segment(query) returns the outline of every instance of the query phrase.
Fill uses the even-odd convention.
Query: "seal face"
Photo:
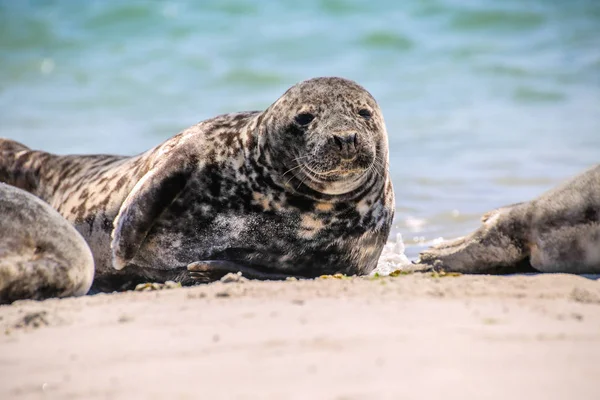
[[[484,215],[482,226],[470,235],[437,245],[420,254],[419,263],[450,271],[469,273],[545,272],[587,273],[594,274],[600,273],[600,164],[560,186],[531,201],[500,208]]]
[[[295,85],[265,111],[228,114],[204,121],[184,131],[153,149],[136,157],[100,156],[56,156],[34,151],[6,151],[0,166],[0,180],[14,182],[45,199],[77,227],[93,249],[97,269],[95,286],[114,290],[116,278],[161,280],[172,279],[185,283],[216,278],[211,272],[241,270],[256,277],[313,276],[330,273],[365,274],[374,268],[387,238],[394,213],[394,195],[388,171],[387,135],[381,111],[372,96],[358,84],[341,78],[316,78]]]
[[[268,144],[271,155],[277,157],[277,163],[287,170],[277,172],[289,173],[301,181],[309,188],[319,193],[331,195],[343,195],[356,189],[367,182],[369,175],[365,172],[371,168],[375,171],[377,167],[387,162],[387,138],[382,115],[374,99],[361,87],[349,81],[331,80],[324,84],[322,80],[312,80],[292,87],[264,114],[265,134],[263,138]]]
[[[71,224],[47,204],[29,193],[14,187],[0,183],[0,303],[8,303],[20,299],[43,299],[49,297],[60,297],[86,294],[91,285],[94,273],[94,266],[91,252],[84,240]]]

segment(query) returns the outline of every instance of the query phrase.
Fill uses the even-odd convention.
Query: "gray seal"
[[[421,253],[418,263],[449,271],[468,273],[554,272],[585,274],[600,274],[600,165],[598,165],[531,201],[503,207],[485,214],[482,219],[483,223],[479,229],[467,236],[439,244]]]
[[[47,204],[29,193],[12,186],[0,183],[0,303],[8,303],[21,299],[34,299],[39,300],[51,297],[62,297],[86,294],[91,286],[94,273],[94,267],[92,254],[84,239],[69,222]]]
[[[243,112],[218,116],[191,127],[143,154],[132,157],[105,155],[76,155],[60,156],[38,151],[5,151],[0,160],[0,179],[29,191],[48,202],[76,227],[91,247],[96,265],[95,289],[114,290],[136,282],[174,280],[185,284],[216,279],[228,271],[241,271],[250,276],[276,279],[291,275],[309,277],[333,273],[366,274],[375,268],[389,232],[394,212],[394,195],[389,175],[387,134],[381,110],[372,96],[355,82],[340,78],[314,78],[293,86],[265,111]],[[5,140],[0,148],[14,146],[14,142]]]

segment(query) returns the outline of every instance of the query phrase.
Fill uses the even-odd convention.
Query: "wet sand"
[[[107,294],[41,302],[24,301],[0,308],[0,399],[72,398],[97,399],[169,399],[465,399],[596,399],[600,398],[600,281],[570,275],[434,277],[419,273],[411,275],[373,279],[363,278],[275,282],[244,281],[156,291]]]

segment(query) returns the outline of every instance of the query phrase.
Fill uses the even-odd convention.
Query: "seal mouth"
[[[350,177],[359,177],[365,174],[370,168],[347,168],[339,167],[331,170],[325,171],[318,171],[305,164],[302,164],[302,169],[303,173],[311,179],[315,181],[330,182],[344,180],[348,179]]]

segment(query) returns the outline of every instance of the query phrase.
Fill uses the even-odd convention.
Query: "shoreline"
[[[117,293],[41,301],[20,301],[0,308],[0,398],[31,399],[44,397],[59,398],[273,398],[375,399],[384,398],[505,398],[509,396],[531,399],[597,398],[600,393],[596,381],[600,368],[600,281],[564,274],[495,276],[477,275],[434,277],[430,274],[416,273],[397,277],[328,279],[289,281],[241,281],[155,291]]]

